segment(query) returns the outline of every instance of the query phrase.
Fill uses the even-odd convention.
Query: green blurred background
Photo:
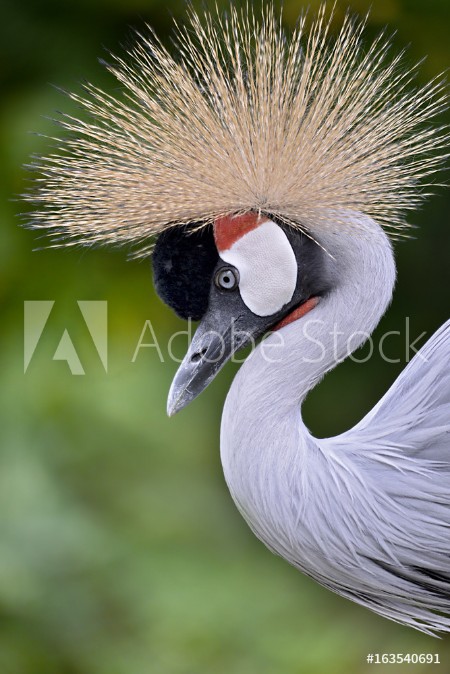
[[[33,250],[39,243],[36,234],[19,228],[16,214],[25,207],[11,199],[25,188],[26,176],[22,166],[31,153],[50,152],[51,141],[28,132],[56,133],[49,120],[55,109],[74,110],[71,104],[51,84],[78,91],[83,77],[113,92],[118,86],[97,62],[106,48],[119,53],[147,20],[165,40],[170,38],[171,15],[183,19],[185,6],[183,2],[142,0],[2,0],[0,38],[1,115],[0,208],[2,231],[0,278],[1,317],[0,491],[0,674],[300,674],[410,671],[450,672],[450,638],[438,641],[389,622],[322,589],[270,553],[252,535],[234,507],[223,480],[219,457],[219,427],[223,400],[236,367],[231,364],[199,399],[172,420],[165,416],[166,395],[177,364],[167,357],[167,341],[173,332],[186,327],[154,296],[149,262],[127,262],[125,252],[97,250]],[[402,361],[391,365],[375,355],[364,365],[348,362],[337,368],[309,398],[304,409],[309,426],[319,435],[335,434],[354,423],[376,402],[405,365],[405,318],[409,316],[411,336],[429,335],[449,316],[449,192],[438,187],[435,196],[409,220],[419,226],[415,239],[397,245],[399,280],[394,302],[377,332],[400,330],[402,336],[388,342],[387,354]],[[408,62],[427,56],[420,73],[424,81],[449,66],[450,3],[446,0],[356,0],[337,4],[337,26],[347,4],[361,14],[372,4],[369,37],[388,23],[399,49],[410,43]],[[105,374],[77,305],[77,300],[107,300],[109,311],[109,372]],[[24,300],[55,300],[53,311],[26,374],[23,370],[23,314]],[[365,664],[367,652],[438,652],[444,665],[400,667]],[[68,330],[86,370],[85,376],[71,376],[67,363],[51,360],[64,330]],[[132,358],[147,319],[152,321],[166,362],[162,362],[155,348],[141,348],[133,364]],[[302,0],[284,0],[285,23],[292,27],[303,5]],[[180,336],[175,347],[182,355],[187,341]]]

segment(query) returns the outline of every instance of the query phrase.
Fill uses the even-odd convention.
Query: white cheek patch
[[[220,258],[238,269],[240,277],[239,288],[242,299],[248,308],[255,314],[259,316],[269,316],[278,312],[291,300],[294,293],[297,281],[297,263],[294,252],[284,231],[273,221],[267,220],[241,237],[228,249],[219,252]]]

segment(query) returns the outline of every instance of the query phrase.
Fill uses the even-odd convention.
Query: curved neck
[[[339,474],[338,464],[330,472],[330,441],[318,440],[311,435],[302,420],[300,405],[307,393],[324,374],[364,342],[376,326],[391,298],[395,277],[395,268],[391,246],[383,231],[373,221],[361,217],[356,233],[331,231],[321,237],[320,242],[331,255],[332,289],[310,313],[272,334],[258,346],[244,363],[234,379],[225,403],[221,427],[221,457],[225,478],[235,503],[253,530],[269,547],[312,575],[318,572],[318,579],[333,577],[336,568],[325,563],[327,556],[308,524],[308,515],[302,521],[303,503],[313,508],[311,494],[328,492],[330,486],[327,480]],[[316,510],[317,522],[321,520],[319,503]],[[325,569],[322,578],[318,570]]]
[[[379,226],[369,218],[353,214],[352,219],[355,226],[353,231],[328,232],[320,236],[320,243],[330,255],[329,262],[333,279],[333,288],[309,314],[267,337],[243,364],[230,389],[229,397],[238,401],[240,407],[259,408],[258,418],[263,419],[265,410],[270,418],[270,410],[276,407],[278,419],[283,412],[297,408],[309,391],[323,375],[357,348],[370,336],[390,302],[395,281],[395,267],[392,248],[388,238]]]

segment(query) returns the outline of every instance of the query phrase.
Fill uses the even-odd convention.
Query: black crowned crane
[[[251,11],[201,17],[191,10],[188,26],[177,27],[175,57],[150,33],[139,38],[128,59],[116,58],[107,66],[127,90],[123,100],[87,84],[85,96],[70,95],[90,114],[86,122],[63,114],[60,124],[70,132],[61,149],[41,162],[39,182],[30,199],[39,202],[32,226],[49,230],[55,244],[133,243],[138,255],[149,254],[154,243],[154,279],[159,294],[180,316],[201,321],[169,392],[168,413],[174,414],[200,393],[237,349],[269,332],[239,370],[226,399],[221,426],[221,453],[225,477],[234,501],[255,534],[273,551],[326,587],[386,617],[429,633],[450,631],[450,325],[449,321],[424,346],[373,410],[353,428],[334,438],[316,439],[302,422],[301,405],[308,392],[326,373],[366,340],[391,302],[396,273],[389,234],[405,233],[404,211],[420,204],[427,180],[442,162],[449,136],[430,121],[445,108],[444,84],[439,80],[411,89],[415,69],[406,69],[401,56],[391,56],[389,40],[382,36],[363,47],[364,23],[348,16],[334,38],[323,7],[309,27],[305,15],[288,39],[269,8],[258,20]]]

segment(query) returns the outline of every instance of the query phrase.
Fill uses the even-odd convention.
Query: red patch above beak
[[[221,252],[230,249],[236,241],[252,230],[268,220],[268,218],[260,215],[251,211],[242,215],[230,216],[215,219],[214,228],[214,233],[215,241],[218,251]]]

